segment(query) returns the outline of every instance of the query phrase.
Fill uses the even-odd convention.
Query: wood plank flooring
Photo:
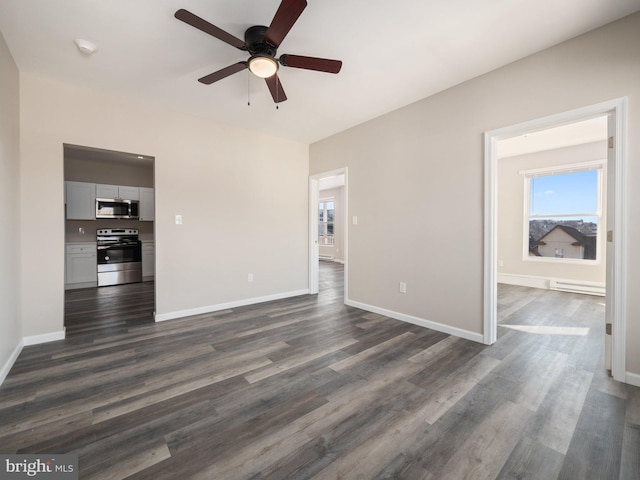
[[[612,381],[602,367],[604,305],[602,298],[499,285],[499,341],[489,347],[342,305],[342,266],[321,262],[321,293],[155,324],[148,321],[153,305],[153,284],[139,284],[67,293],[67,340],[25,348],[0,389],[0,453],[77,453],[82,479],[463,479],[640,479],[640,389]]]
[[[154,282],[143,282],[139,283],[94,288],[69,290],[65,291],[65,325],[67,337],[79,334],[90,334],[94,333],[102,336],[106,334],[126,333],[129,328],[134,326],[153,323],[154,301]]]

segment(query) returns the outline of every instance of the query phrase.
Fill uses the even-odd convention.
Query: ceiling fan
[[[264,78],[275,103],[284,102],[287,98],[277,74],[280,65],[287,67],[304,69],[336,74],[341,70],[342,61],[312,57],[284,54],[276,59],[277,49],[293,26],[307,5],[306,0],[282,0],[280,5],[269,27],[258,25],[250,27],[245,31],[244,41],[206,21],[185,9],[180,9],[175,12],[175,17],[180,20],[240,50],[248,52],[250,56],[248,60],[236,63],[198,79],[202,83],[208,85],[248,68],[253,73],[259,77]]]

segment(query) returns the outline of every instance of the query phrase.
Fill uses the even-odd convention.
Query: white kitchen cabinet
[[[155,204],[154,189],[146,187],[139,187],[139,202],[139,221],[154,221],[155,213]]]
[[[155,243],[151,241],[142,241],[142,271],[143,281],[153,280],[155,273]]]
[[[139,188],[130,186],[119,186],[118,189],[119,196],[115,198],[118,198],[128,200],[140,200],[139,193]]]
[[[66,218],[70,220],[95,220],[95,211],[96,185],[92,183],[69,181],[65,181],[65,188]]]
[[[96,184],[96,197],[99,198],[113,199],[118,198],[118,186],[116,185]]]
[[[97,285],[97,250],[96,243],[71,243],[66,245],[65,280],[65,289],[89,287]]]
[[[115,199],[134,200],[139,200],[139,187],[98,184],[96,186],[96,194],[97,198]]]

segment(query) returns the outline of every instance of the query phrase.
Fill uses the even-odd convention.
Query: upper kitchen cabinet
[[[140,221],[154,221],[155,212],[154,188],[140,187],[139,190],[139,218]]]
[[[96,197],[99,198],[113,199],[136,200],[140,200],[139,187],[98,184],[96,186]]]
[[[70,220],[95,220],[95,211],[96,185],[92,183],[69,181],[65,181],[65,188],[66,218]]]

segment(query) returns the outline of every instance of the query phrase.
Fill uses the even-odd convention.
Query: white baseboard
[[[24,346],[24,342],[22,339],[12,352],[10,356],[0,370],[0,386],[3,383],[22,350]]]
[[[505,284],[550,290],[557,290],[584,294],[605,296],[605,284],[602,282],[579,281],[550,277],[545,277],[513,274],[497,273],[497,282]]]
[[[52,332],[44,334],[29,336],[23,339],[24,346],[27,346],[56,341],[65,339],[65,330],[56,332]]]
[[[632,372],[626,372],[626,383],[635,386],[640,387],[640,374],[630,373]]]
[[[301,290],[246,299],[227,303],[207,306],[184,310],[159,314],[155,313],[155,321],[158,322],[191,316],[203,314],[260,303],[309,294],[309,289]]]
[[[354,301],[348,299],[345,303],[350,306],[375,313],[430,329],[480,343],[484,343],[484,338],[482,334],[476,333],[439,323],[401,313],[370,305]]]

